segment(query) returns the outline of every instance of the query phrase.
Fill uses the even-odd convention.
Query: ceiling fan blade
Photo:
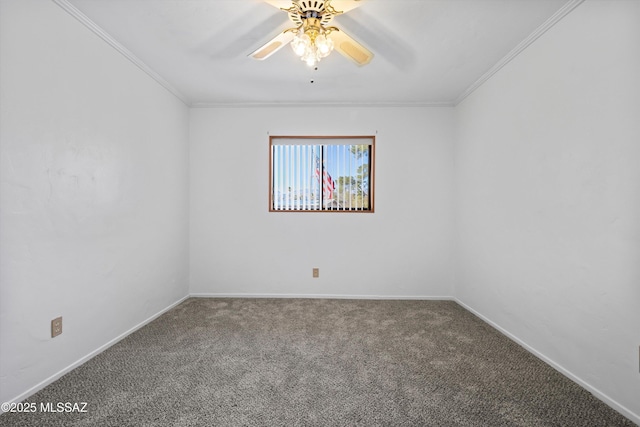
[[[258,60],[263,60],[267,58],[283,47],[287,44],[291,42],[294,37],[293,32],[289,31],[284,31],[262,46],[250,54],[248,55],[251,57]]]
[[[334,43],[335,50],[358,65],[359,66],[363,66],[369,63],[373,59],[374,54],[358,42],[341,30],[333,31],[330,36]]]
[[[211,34],[209,38],[203,42],[200,48],[203,52],[206,52],[209,57],[216,60],[225,60],[235,58],[239,55],[244,57],[257,46],[265,41],[267,36],[275,35],[278,31],[282,31],[288,27],[290,23],[281,11],[277,11],[264,3],[258,3],[250,10],[249,15],[257,17],[258,21],[254,20],[248,20],[245,15],[237,19],[229,20],[227,24]],[[219,40],[229,34],[234,34],[233,40],[228,43],[221,44]]]
[[[416,53],[414,48],[409,45],[396,34],[388,29],[377,20],[376,15],[366,12],[364,7],[349,14],[340,15],[335,18],[334,24],[341,28],[347,29],[370,46],[375,46],[376,54],[400,69],[405,70],[414,66],[416,61]]]

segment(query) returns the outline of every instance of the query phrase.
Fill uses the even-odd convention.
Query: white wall
[[[192,294],[307,295],[411,297],[439,297],[452,295],[453,167],[452,108],[286,108],[193,109],[191,115],[191,208],[190,265]],[[268,135],[370,135],[376,133],[375,214],[317,213],[268,213]],[[320,267],[320,279],[312,279],[312,267]]]
[[[640,379],[638,353],[640,342],[640,78],[640,1],[586,1],[457,107],[456,190],[458,221],[457,256],[457,281],[455,294],[462,302],[555,364],[636,422],[640,422]]]
[[[0,402],[23,397],[58,373],[188,294],[188,212],[188,108],[54,3],[41,0],[1,0],[0,5],[1,177],[0,258]],[[50,339],[50,320],[63,315],[63,335]]]

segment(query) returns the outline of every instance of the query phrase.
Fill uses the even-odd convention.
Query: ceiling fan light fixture
[[[333,49],[333,41],[328,37],[323,34],[321,34],[316,37],[315,43],[318,51],[318,53],[321,57],[325,57],[329,55]]]
[[[310,67],[314,67],[317,63],[319,60],[317,56],[313,52],[309,52],[309,53],[301,57],[301,61],[302,60]]]
[[[335,9],[331,4],[331,0],[290,0],[292,5],[288,8],[281,7],[280,9],[288,13],[290,21],[296,26],[284,30],[270,41],[253,52],[249,56],[255,59],[262,60],[267,58],[286,44],[290,44],[295,54],[310,67],[315,66],[321,59],[326,57],[335,49],[343,56],[360,66],[368,64],[373,57],[373,53],[340,29],[330,24],[336,15],[344,13]],[[350,10],[356,7],[357,2],[348,7],[348,2],[342,3]],[[276,0],[267,0],[271,2],[276,3]]]
[[[323,12],[327,11],[324,7],[330,7],[330,0],[320,6],[320,11],[310,10],[303,11],[302,6],[307,4],[303,2],[302,4],[294,2],[294,6],[290,11],[296,9],[300,11],[296,16],[301,24],[295,31],[295,35],[291,43],[291,46],[296,55],[300,57],[302,61],[306,62],[308,66],[313,67],[323,58],[330,54],[334,46],[333,41],[327,36],[335,27],[326,28],[323,24]],[[332,14],[327,16],[331,18]],[[335,12],[331,7],[331,11]]]
[[[309,36],[300,31],[300,33],[295,36],[291,43],[291,47],[296,55],[302,57],[307,51],[311,46],[311,40]]]
[[[334,47],[334,43],[326,34],[324,28],[320,27],[320,31],[316,28],[310,30],[308,29],[305,30],[301,29],[291,42],[291,46],[295,54],[310,66],[314,66],[323,58],[329,55]]]

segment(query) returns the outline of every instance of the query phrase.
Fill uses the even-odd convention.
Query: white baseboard
[[[334,299],[389,300],[449,300],[454,301],[453,296],[431,296],[409,295],[360,295],[338,294],[283,294],[275,293],[271,294],[245,293],[192,293],[189,297],[196,298],[263,298],[286,299]]]
[[[126,337],[132,333],[146,325],[189,298],[189,295],[187,295],[138,324],[98,348],[49,377],[23,393],[8,401],[8,403],[15,403],[20,402],[25,399],[34,394],[55,381],[67,373],[73,370]]]
[[[636,414],[588,383],[577,376],[553,360],[546,356],[499,325],[472,308],[457,298],[452,299],[467,310],[487,323],[540,359],[555,369],[559,372],[578,384],[606,404],[632,421],[640,426],[640,415]]]

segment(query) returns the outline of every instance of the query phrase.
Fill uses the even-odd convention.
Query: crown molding
[[[456,98],[452,105],[456,106],[510,62],[535,41],[578,6],[586,0],[569,0],[567,3],[535,30],[504,57]]]
[[[51,0],[107,43],[131,62],[143,71],[180,100],[187,106],[190,106],[187,98],[163,78],[106,32],[84,14],[78,9],[66,0]]]
[[[328,102],[324,103],[320,102],[315,103],[293,102],[253,102],[231,103],[214,103],[201,102],[190,104],[190,108],[264,108],[268,107],[295,108],[321,108],[325,107],[329,108],[383,108],[387,107],[400,108],[448,107],[452,107],[455,105],[451,102],[371,102],[367,103],[347,102],[342,103],[338,102]]]

